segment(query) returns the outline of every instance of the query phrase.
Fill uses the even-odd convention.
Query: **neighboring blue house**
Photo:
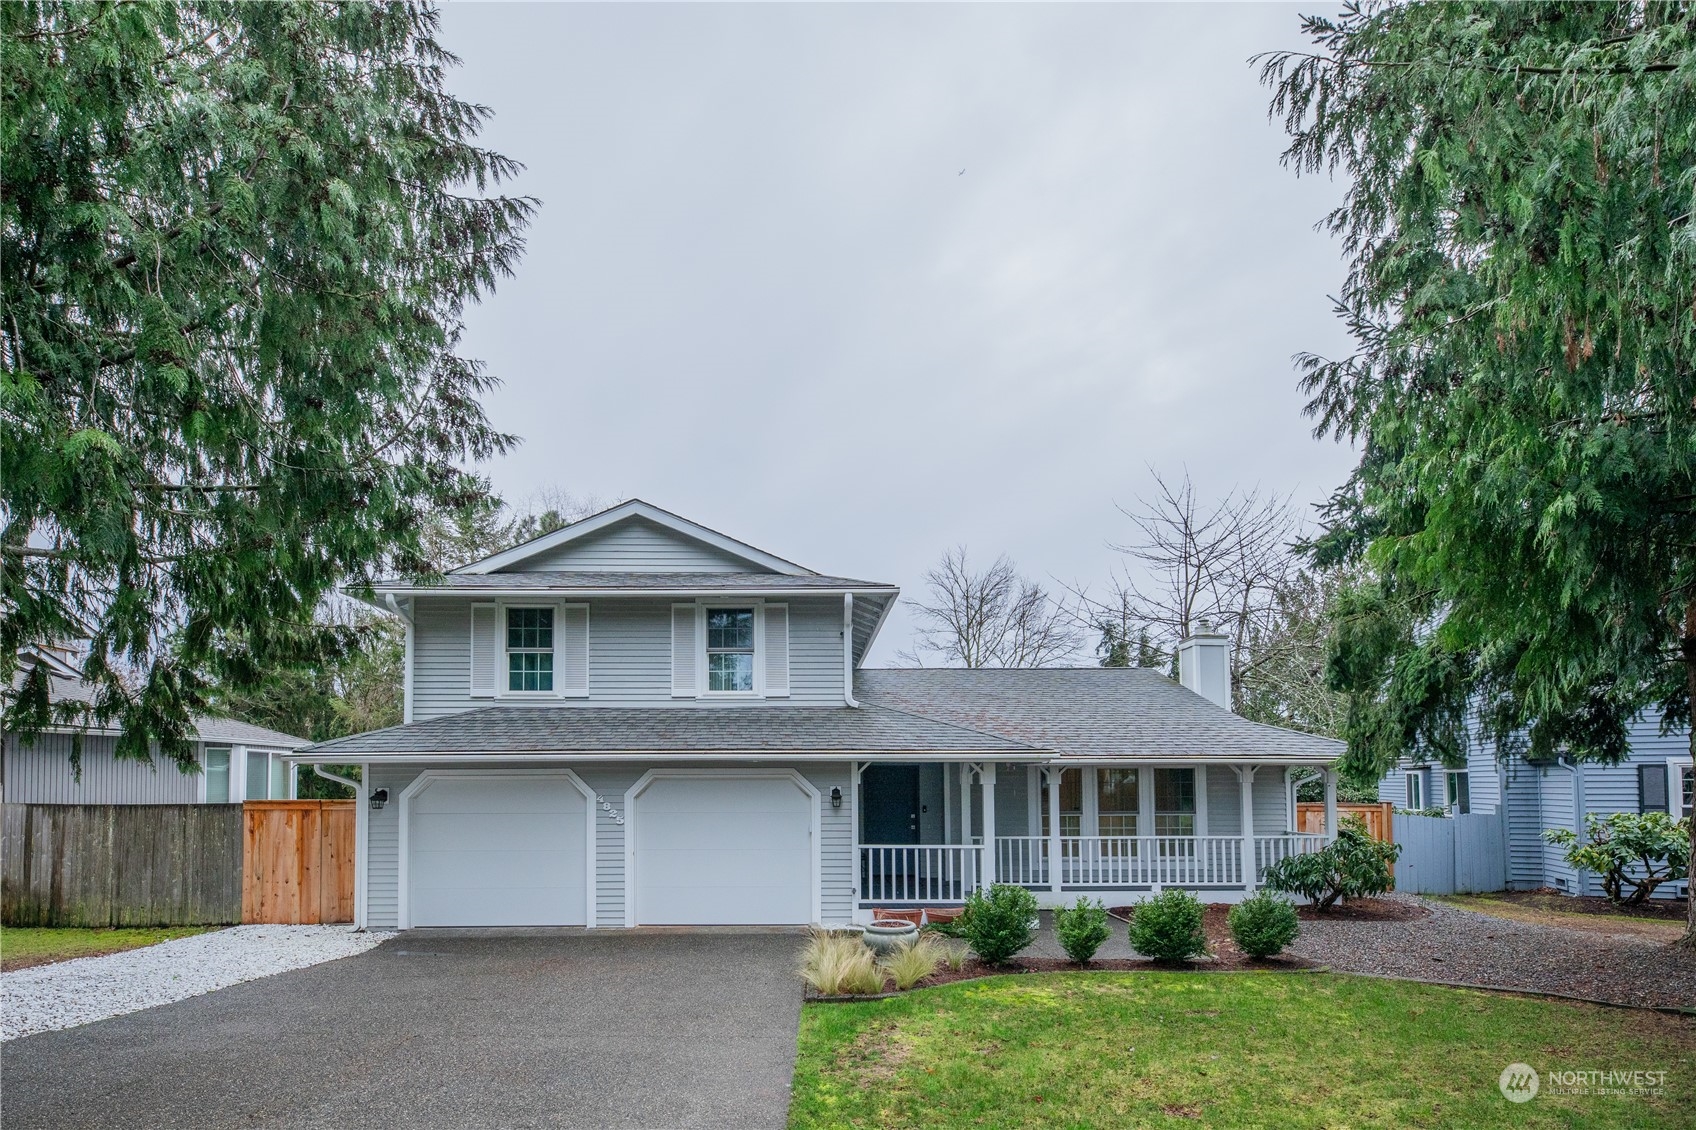
[[[1463,768],[1405,761],[1379,781],[1379,799],[1410,810],[1441,808],[1449,814],[1506,812],[1506,880],[1509,891],[1550,888],[1574,895],[1601,895],[1600,877],[1568,866],[1562,849],[1543,840],[1544,830],[1566,827],[1582,833],[1584,814],[1668,812],[1676,818],[1691,815],[1696,786],[1687,732],[1660,733],[1658,722],[1644,721],[1632,727],[1629,758],[1616,765],[1576,764],[1566,759],[1535,764],[1517,756],[1498,762],[1493,743],[1478,741]],[[1656,896],[1674,897],[1687,892],[1688,882],[1662,884]]]
[[[114,756],[119,732],[97,727],[50,727],[27,744],[10,732],[0,737],[0,799],[7,803],[56,804],[220,804],[293,798],[298,783],[284,756],[307,740],[229,718],[197,717],[194,742],[200,772],[183,773],[174,762],[157,756],[150,762]],[[27,648],[19,653],[23,668],[41,667],[49,678],[49,702],[92,703],[95,689],[81,678],[70,653],[48,648]],[[71,762],[72,746],[80,744],[80,774]],[[21,670],[15,682],[20,686],[25,674]]]
[[[989,881],[1022,883],[1051,905],[1084,891],[1125,902],[1159,886],[1186,886],[1227,902],[1253,889],[1268,862],[1324,841],[1293,833],[1295,785],[1315,773],[1327,781],[1334,831],[1336,741],[1250,722],[1230,712],[1225,636],[1199,635],[1180,646],[1181,685],[1150,669],[861,670],[899,591],[892,585],[824,575],[635,499],[426,584],[380,583],[375,599],[406,622],[405,724],[304,748],[293,761],[362,767],[356,859],[356,922],[372,927],[528,925],[787,924],[869,921],[875,907],[950,904]]]

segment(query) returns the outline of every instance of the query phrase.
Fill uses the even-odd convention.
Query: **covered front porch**
[[[1335,772],[1321,765],[1260,762],[1091,762],[855,763],[852,776],[857,873],[854,906],[865,914],[877,908],[959,903],[974,889],[1000,882],[1026,886],[1046,905],[1057,905],[1083,894],[1134,894],[1172,886],[1204,892],[1210,901],[1235,901],[1256,890],[1273,861],[1323,846],[1337,830]],[[1325,834],[1295,832],[1296,787],[1310,777],[1324,780],[1326,803]]]

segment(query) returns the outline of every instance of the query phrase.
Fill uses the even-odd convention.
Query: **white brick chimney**
[[[1211,625],[1204,621],[1194,633],[1178,644],[1179,681],[1182,685],[1228,711],[1232,707],[1228,636],[1214,631]]]

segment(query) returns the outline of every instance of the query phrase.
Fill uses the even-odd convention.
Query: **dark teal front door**
[[[915,844],[919,842],[919,767],[915,765],[874,765],[866,768],[862,776],[862,802],[864,813],[862,828],[862,842],[868,844]]]

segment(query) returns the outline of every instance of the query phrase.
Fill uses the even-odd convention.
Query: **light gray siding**
[[[686,763],[568,765],[596,794],[596,884],[594,922],[599,927],[623,927],[625,920],[625,827],[614,818],[624,814],[626,792],[649,768],[690,767]],[[853,876],[851,806],[833,809],[828,800],[832,786],[849,793],[849,767],[846,762],[796,767],[820,793],[821,863],[821,912],[824,923],[843,923],[851,920]],[[398,923],[399,845],[400,794],[420,773],[420,767],[380,766],[372,769],[372,785],[389,789],[390,802],[384,809],[371,812],[368,827],[367,925],[374,929],[393,929]],[[600,806],[601,799],[611,806],[610,812]]]
[[[116,758],[113,754],[117,739],[113,736],[84,735],[81,744],[81,780],[77,778],[70,761],[73,738],[68,734],[42,734],[33,744],[21,747],[15,735],[5,736],[3,773],[4,799],[9,803],[69,804],[173,804],[199,802],[201,775],[182,773],[173,762],[158,757],[151,763]]]
[[[619,598],[589,601],[589,698],[556,700],[561,707],[589,705],[639,706],[738,707],[759,706],[758,701],[712,702],[674,699],[671,695],[670,599]],[[470,697],[470,597],[419,597],[415,612],[413,721],[419,721],[513,700]],[[839,705],[843,702],[842,603],[840,598],[788,598],[791,694],[784,702],[797,705]],[[537,700],[524,700],[523,705],[538,706]]]
[[[1542,830],[1557,828],[1575,828],[1576,775],[1565,765],[1542,768],[1539,780],[1540,805],[1543,821]],[[1564,861],[1563,849],[1539,840],[1545,884],[1563,888],[1571,893],[1582,893],[1580,875]]]
[[[638,519],[614,525],[599,533],[566,544],[516,563],[504,571],[528,572],[562,570],[644,572],[736,572],[765,571],[765,568],[644,520]]]
[[[1519,758],[1512,758],[1503,769],[1505,780],[1504,808],[1507,821],[1507,881],[1509,889],[1522,890],[1536,889],[1546,885],[1544,866],[1544,847],[1541,837],[1543,818],[1541,803],[1541,770]]]
[[[1262,767],[1254,777],[1252,803],[1255,836],[1282,834],[1292,830],[1283,773],[1279,767]]]
[[[1241,786],[1238,774],[1228,766],[1208,767],[1206,774],[1206,792],[1207,834],[1212,835],[1240,835],[1242,830],[1241,803]],[[1284,777],[1282,770],[1276,767],[1262,767],[1256,774],[1257,778],[1275,779],[1281,789]],[[1285,821],[1281,816],[1278,827],[1282,828]]]

